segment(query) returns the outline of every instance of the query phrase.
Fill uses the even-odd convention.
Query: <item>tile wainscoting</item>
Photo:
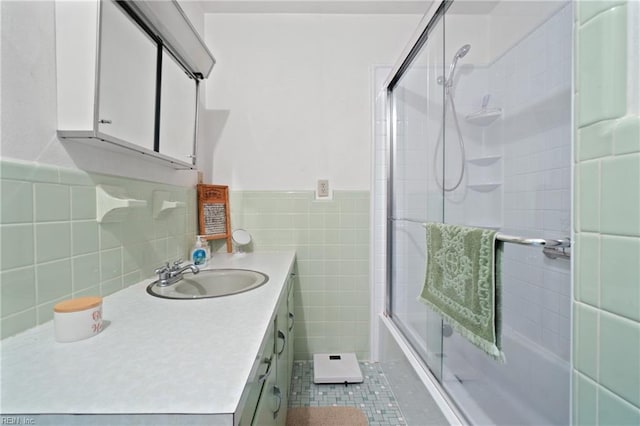
[[[296,250],[298,274],[295,290],[295,313],[296,317],[295,346],[295,358],[299,360],[310,360],[315,352],[355,352],[360,360],[369,359],[369,326],[370,286],[369,282],[370,198],[369,191],[334,191],[332,200],[316,201],[313,191],[232,191],[230,195],[231,218],[234,229],[243,228],[250,232],[253,238],[253,250]]]
[[[3,159],[0,164],[1,192],[0,228],[1,242],[0,265],[0,293],[1,301],[0,322],[2,339],[53,319],[53,306],[58,302],[69,298],[90,295],[108,295],[153,275],[153,270],[165,262],[187,257],[196,231],[195,189],[98,174],[34,163],[10,161]],[[113,223],[98,223],[96,219],[96,187],[100,183],[124,188],[132,198],[146,200],[148,206],[131,211],[125,221]],[[175,201],[183,201],[186,207],[165,212],[156,219],[153,216],[153,193],[158,190],[167,191]]]

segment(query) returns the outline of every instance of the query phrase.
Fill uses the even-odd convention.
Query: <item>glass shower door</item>
[[[444,222],[496,229],[505,234],[533,238],[561,239],[570,236],[571,50],[572,5],[565,2],[547,2],[544,10],[522,7],[509,15],[505,4],[476,17],[470,26],[468,2],[454,2],[445,15],[447,70],[451,78],[445,114],[445,185],[454,185],[460,167],[466,168],[462,185],[444,195]],[[570,389],[570,261],[545,257],[540,248],[505,244],[502,262],[502,343],[506,363],[496,362],[455,332],[445,333],[443,340],[443,362],[442,385],[472,424],[523,425],[569,425]],[[505,32],[499,23],[521,22],[520,28]]]
[[[426,241],[425,229],[421,224],[426,221],[443,222],[443,193],[436,181],[433,167],[436,142],[442,128],[444,92],[442,85],[437,83],[439,77],[443,75],[443,25],[437,25],[428,32],[428,43],[414,53],[402,75],[390,90],[392,109],[392,129],[390,205],[389,217],[394,219],[389,221],[389,265],[391,288],[389,312],[391,317],[432,372],[439,379],[442,373],[442,319],[417,300],[424,283],[425,271]]]
[[[570,423],[571,274],[568,260],[547,258],[539,248],[506,244],[502,262],[502,341],[507,363],[498,363],[463,338],[429,308],[416,300],[424,284],[426,260],[426,237],[422,222],[437,222],[495,229],[502,233],[527,238],[565,239],[570,233],[572,4],[566,1],[520,2],[516,8],[508,1],[480,2],[445,1],[387,87],[391,108],[391,127],[387,244],[388,301],[386,311],[470,424],[525,425],[565,425]]]

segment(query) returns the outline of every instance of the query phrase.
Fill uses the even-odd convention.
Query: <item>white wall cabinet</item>
[[[208,77],[215,60],[175,1],[159,2],[149,1],[125,2],[126,12],[112,0],[99,0],[78,2],[58,0],[56,4],[56,48],[58,99],[58,136],[63,139],[88,142],[107,149],[127,150],[164,163],[178,169],[194,169],[197,127],[198,80]]]
[[[194,153],[194,141],[196,126],[197,85],[193,78],[188,75],[165,49],[163,53],[162,66],[162,82],[161,95],[159,148],[161,153],[178,160],[190,162]]]
[[[144,32],[114,3],[105,0],[102,4],[100,32],[100,39],[98,109],[98,128],[99,132],[153,151],[154,147],[154,135],[156,88],[155,78],[156,74],[157,50],[156,43]]]

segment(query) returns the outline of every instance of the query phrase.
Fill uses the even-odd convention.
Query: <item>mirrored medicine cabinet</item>
[[[176,2],[95,0],[90,2],[56,1],[58,106],[58,135],[62,138],[145,156],[178,169],[194,169],[197,137],[198,91],[200,81],[208,76],[215,62],[213,57]]]

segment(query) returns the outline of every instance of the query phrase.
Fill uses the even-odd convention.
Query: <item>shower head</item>
[[[464,57],[469,51],[471,47],[470,44],[465,44],[457,51],[454,57],[454,60]]]
[[[459,59],[467,55],[471,47],[470,44],[465,44],[455,53],[454,57],[450,66],[449,73],[447,79],[445,80],[448,87],[451,87],[453,84],[453,77],[456,66]]]

